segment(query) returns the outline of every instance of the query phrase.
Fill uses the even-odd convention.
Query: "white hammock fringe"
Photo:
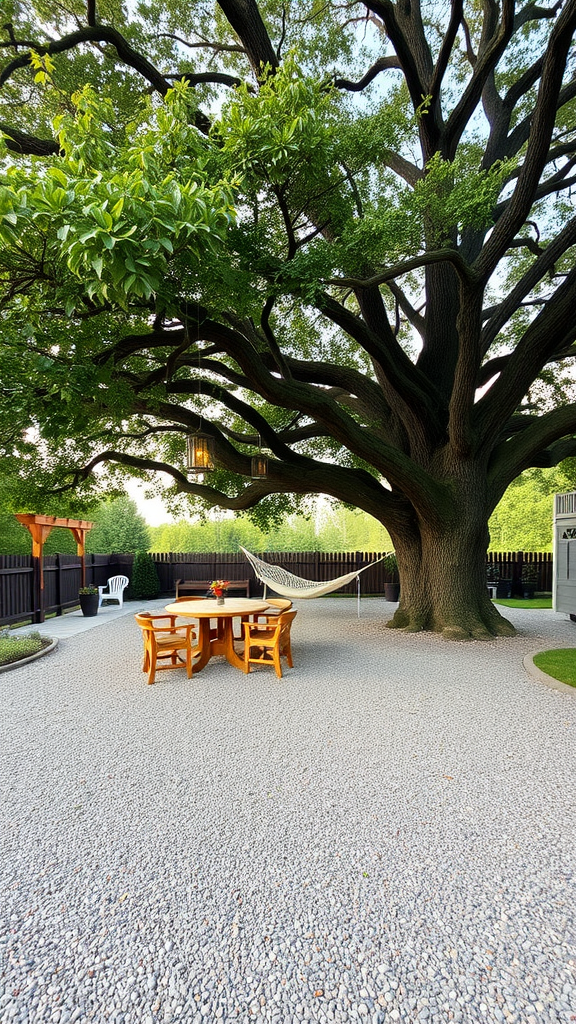
[[[366,569],[382,560],[385,556],[381,557],[368,565],[332,580],[323,582],[311,581],[295,575],[280,566],[268,564],[239,545],[241,549],[253,567],[256,577],[267,587],[280,595],[293,599],[310,599],[326,595],[346,585],[356,578]]]

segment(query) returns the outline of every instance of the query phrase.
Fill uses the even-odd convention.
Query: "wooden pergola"
[[[15,518],[30,531],[32,539],[32,552],[34,576],[34,611],[33,622],[38,623],[45,621],[44,579],[43,548],[45,542],[54,527],[60,527],[70,529],[76,541],[77,547],[77,553],[81,561],[81,586],[85,586],[86,571],[85,562],[85,547],[86,535],[93,526],[93,522],[25,513],[16,513]]]

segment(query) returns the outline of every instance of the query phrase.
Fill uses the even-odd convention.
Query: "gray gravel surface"
[[[294,667],[279,680],[265,667],[246,676],[217,658],[189,682],[184,671],[159,673],[157,684],[149,688],[140,669],[141,639],[131,614],[68,640],[46,658],[1,676],[0,1021],[5,1022],[110,1022],[120,1024],[233,1021],[278,1022],[501,1022],[535,1024],[576,1021],[576,695],[556,692],[529,678],[521,667],[524,654],[554,646],[576,646],[576,624],[551,612],[508,611],[520,635],[485,643],[454,644],[426,634],[405,635],[383,628],[393,609],[382,600],[363,600],[360,621],[354,602],[335,598],[300,603],[293,629]]]

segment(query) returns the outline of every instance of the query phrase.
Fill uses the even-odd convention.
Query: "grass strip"
[[[0,635],[0,666],[10,664],[31,656],[37,653],[52,642],[50,639],[42,636],[36,632],[22,636],[12,636],[3,631]]]
[[[561,682],[576,687],[576,648],[569,648],[567,649],[556,649],[538,653],[533,658],[534,664],[542,671]]]
[[[512,608],[539,609],[552,608],[552,598],[551,597],[517,598],[498,598],[494,599],[496,604]]]

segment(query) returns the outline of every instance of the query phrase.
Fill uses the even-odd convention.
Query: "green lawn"
[[[494,599],[497,604],[512,608],[537,609],[552,608],[552,596],[541,596],[539,597],[529,598],[525,599],[521,598],[498,598]]]
[[[22,659],[30,656],[38,652],[50,642],[47,638],[41,637],[38,633],[34,633],[24,636],[10,636],[3,632],[0,636],[0,666],[16,662]]]
[[[542,652],[533,657],[534,664],[542,671],[556,679],[571,686],[576,687],[576,648],[571,648],[567,649],[558,649]]]

